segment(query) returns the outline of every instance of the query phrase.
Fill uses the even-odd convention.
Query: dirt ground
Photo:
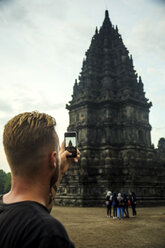
[[[132,217],[131,209],[129,209],[130,214],[130,218],[125,218],[121,220],[109,218],[106,217],[106,208],[90,208],[68,207],[63,207],[55,206],[52,211],[52,215],[62,222],[66,229],[70,238],[77,248],[120,248],[165,248],[165,207],[143,208],[137,208],[137,217],[135,218]]]

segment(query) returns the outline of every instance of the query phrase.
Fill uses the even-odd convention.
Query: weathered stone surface
[[[118,29],[113,27],[109,18],[108,12],[106,11],[105,19],[102,26],[99,31],[97,29],[92,39],[91,44],[86,53],[86,58],[83,62],[82,70],[78,81],[76,80],[73,89],[72,99],[66,107],[69,111],[70,122],[68,130],[76,130],[78,134],[79,148],[81,152],[81,158],[78,165],[73,164],[63,179],[59,191],[56,202],[57,204],[68,205],[94,206],[104,204],[106,190],[114,192],[126,192],[135,191],[140,202],[148,204],[157,200],[161,203],[165,200],[165,139],[161,137],[157,150],[151,143],[151,126],[149,123],[149,111],[152,104],[145,96],[141,77],[138,78],[134,69],[132,57],[123,43],[121,36],[118,32]]]

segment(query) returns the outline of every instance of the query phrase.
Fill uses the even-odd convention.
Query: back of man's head
[[[7,158],[12,171],[16,175],[21,175],[28,174],[28,176],[38,171],[43,159],[44,154],[47,152],[52,151],[57,148],[58,144],[58,137],[56,133],[55,128],[56,123],[54,118],[44,113],[32,112],[26,112],[16,116],[9,121],[4,127],[3,140],[4,147]]]

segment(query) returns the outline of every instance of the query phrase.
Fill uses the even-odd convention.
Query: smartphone
[[[64,137],[65,149],[71,153],[73,154],[67,157],[77,157],[77,133],[74,131],[71,132],[66,132],[64,135]]]

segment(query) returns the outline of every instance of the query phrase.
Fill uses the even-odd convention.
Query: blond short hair
[[[4,149],[10,166],[13,173],[17,174],[28,173],[33,173],[39,168],[39,164],[42,156],[41,151],[48,147],[51,149],[57,148],[58,142],[58,137],[55,130],[56,122],[54,118],[47,114],[37,112],[28,112],[22,113],[16,116],[7,122],[4,128],[3,139]]]

